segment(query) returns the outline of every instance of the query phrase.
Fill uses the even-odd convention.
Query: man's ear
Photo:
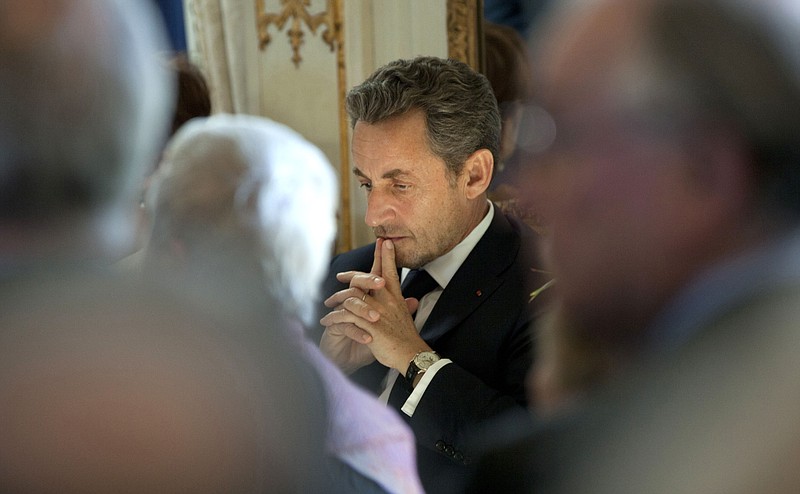
[[[464,166],[463,175],[466,179],[466,194],[468,199],[474,199],[485,193],[489,186],[492,178],[494,162],[492,153],[487,149],[483,148],[472,153],[467,159]]]
[[[706,131],[698,143],[693,148],[698,159],[694,161],[695,166],[689,168],[688,173],[690,181],[694,186],[698,194],[705,195],[710,202],[717,203],[727,209],[729,214],[741,214],[740,209],[746,207],[752,199],[752,184],[754,180],[752,169],[750,165],[751,156],[737,133],[725,129],[716,131],[712,129]]]
[[[683,143],[683,160],[681,165],[675,168],[676,180],[667,192],[673,196],[673,218],[679,223],[686,238],[713,239],[708,245],[717,244],[727,238],[731,242],[743,241],[753,219],[754,180],[749,153],[735,133],[708,127],[706,131]],[[732,230],[731,225],[738,226]]]
[[[172,236],[169,240],[170,253],[173,258],[178,260],[180,263],[184,263],[188,255],[188,251],[185,243],[180,239]]]

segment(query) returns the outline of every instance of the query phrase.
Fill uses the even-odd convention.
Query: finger
[[[341,323],[335,324],[326,329],[333,335],[343,336],[359,343],[365,343],[363,344],[371,343],[373,339],[371,335],[366,331],[353,324],[347,323]]]
[[[380,276],[382,275],[382,263],[381,258],[382,252],[382,247],[384,243],[384,239],[378,238],[376,242],[373,263],[370,273]]]
[[[383,242],[382,257],[382,275],[386,282],[386,287],[389,288],[392,293],[400,294],[401,293],[399,276],[396,264],[394,246],[392,240],[387,240]]]
[[[361,298],[366,291],[358,287],[350,287],[336,292],[326,299],[323,303],[326,307],[333,308],[342,304],[349,298]]]
[[[372,336],[366,331],[362,329],[355,325],[347,325],[343,330],[344,334],[348,337],[355,341],[362,343],[368,343],[372,342]]]
[[[344,304],[341,308],[330,312],[322,318],[320,319],[320,323],[327,328],[332,325],[346,323],[353,324],[368,332],[371,322],[352,311],[347,309]]]
[[[419,300],[415,298],[406,298],[405,300],[409,313],[414,314],[418,308],[419,306]]]
[[[371,322],[377,322],[380,318],[380,313],[370,306],[371,299],[366,293],[360,298],[349,298],[342,304],[345,309]]]
[[[341,272],[336,274],[336,279],[341,282],[349,284],[351,279],[356,275],[362,273],[359,271],[344,271],[346,272]]]
[[[350,280],[350,288],[357,288],[365,292],[369,292],[371,290],[382,289],[385,285],[385,281],[382,277],[369,273],[359,273]]]

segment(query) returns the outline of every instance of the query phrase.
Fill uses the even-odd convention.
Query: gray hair
[[[46,222],[65,219],[94,222],[101,218],[120,231],[121,216],[131,217],[144,176],[155,163],[166,136],[174,101],[174,81],[157,56],[167,45],[163,24],[151,2],[123,0],[51,0],[43,10],[28,0],[8,0],[0,3],[0,172],[0,219]]]
[[[427,128],[428,145],[433,153],[443,159],[453,177],[459,175],[468,156],[479,149],[489,149],[497,163],[501,122],[497,103],[490,84],[486,77],[459,61],[426,56],[412,59],[394,61],[378,69],[362,83],[351,90],[346,97],[346,107],[353,127],[359,120],[371,124],[416,110],[424,112]]]
[[[336,231],[337,183],[332,166],[319,148],[288,127],[263,117],[219,114],[208,118],[195,118],[182,127],[167,146],[163,163],[153,177],[146,199],[153,212],[153,230],[148,250],[164,252],[172,238],[179,239],[190,249],[222,250],[220,244],[244,246],[245,256],[251,255],[264,271],[267,290],[289,314],[310,324],[321,282],[327,270]]]

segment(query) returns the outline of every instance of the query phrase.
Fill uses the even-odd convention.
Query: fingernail
[[[393,249],[393,242],[390,240],[385,240],[384,244],[385,244],[390,250]]]
[[[371,319],[376,320],[379,318],[379,314],[378,312],[374,310],[370,310],[368,314]]]
[[[370,341],[370,336],[368,335],[363,335],[361,338],[362,342],[367,343]]]

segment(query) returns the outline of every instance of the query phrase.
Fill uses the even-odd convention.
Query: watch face
[[[432,352],[422,352],[414,358],[414,362],[417,367],[421,369],[427,369],[437,361],[440,359],[436,353]]]

